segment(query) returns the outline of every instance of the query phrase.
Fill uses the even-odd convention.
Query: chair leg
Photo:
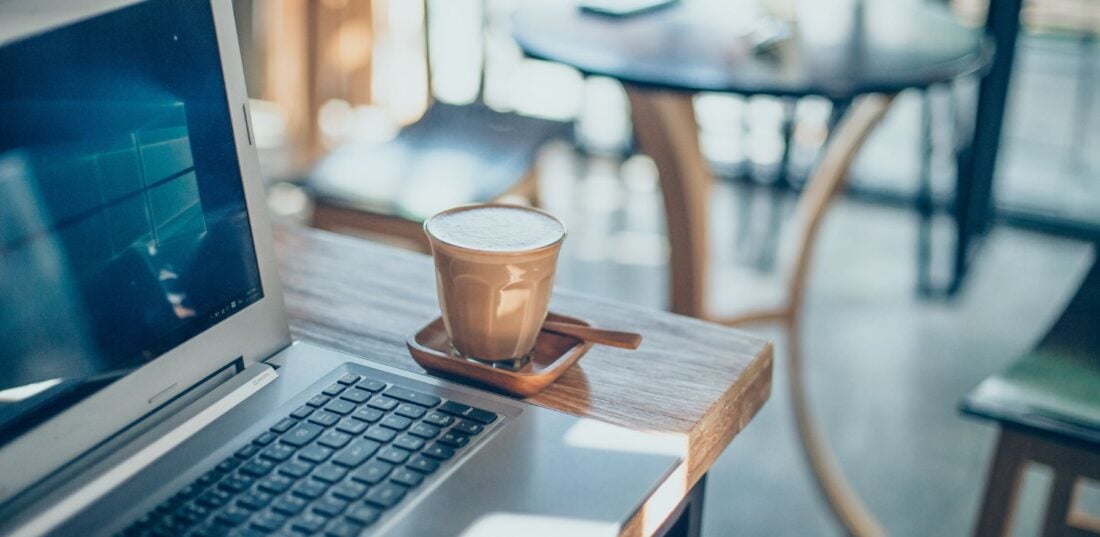
[[[1027,461],[1027,438],[1013,431],[1002,429],[994,457],[989,469],[982,506],[974,533],[975,537],[1004,537],[1011,527],[1022,473]]]
[[[1046,537],[1062,537],[1065,532],[1069,515],[1073,502],[1073,495],[1076,478],[1075,474],[1065,469],[1055,468],[1055,477],[1049,493],[1046,509],[1042,535]]]

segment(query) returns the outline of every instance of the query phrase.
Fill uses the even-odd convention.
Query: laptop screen
[[[153,0],[0,47],[0,271],[0,446],[263,297],[209,3],[184,0]]]

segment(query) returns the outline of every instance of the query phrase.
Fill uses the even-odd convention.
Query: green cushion
[[[1100,442],[1100,361],[1090,358],[1040,352],[1029,355],[1012,365],[1009,369],[985,380],[967,396],[963,404],[963,410],[976,415],[1091,442]]]

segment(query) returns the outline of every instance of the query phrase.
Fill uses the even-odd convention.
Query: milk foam
[[[483,251],[512,252],[532,250],[550,245],[561,239],[566,230],[559,221],[540,212],[519,207],[485,206],[467,208],[434,216],[427,222],[427,230],[438,240],[459,247]]]

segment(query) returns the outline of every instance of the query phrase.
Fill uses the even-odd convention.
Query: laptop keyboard
[[[122,535],[209,536],[234,535],[327,535],[335,537],[359,535],[470,445],[499,417],[495,413],[349,372],[195,481],[186,486],[121,533]]]

